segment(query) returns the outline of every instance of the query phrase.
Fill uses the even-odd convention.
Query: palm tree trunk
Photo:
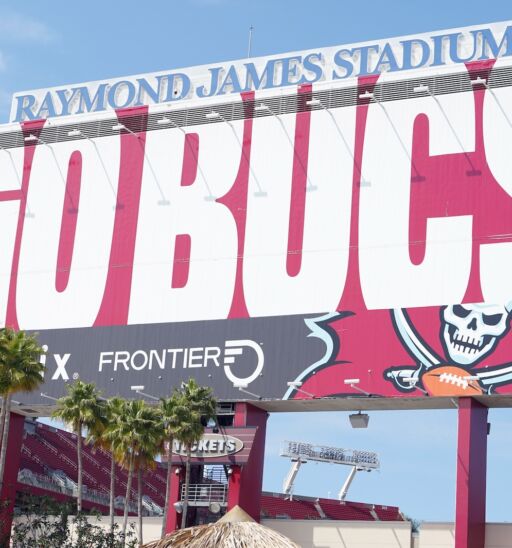
[[[116,469],[115,464],[116,466],[114,455],[112,449],[111,455],[111,459],[110,482],[110,502],[109,506],[110,516],[110,523],[111,531],[113,534],[114,528],[115,504],[115,487],[116,479],[115,475],[116,473]]]
[[[11,394],[9,393],[5,398],[3,409],[4,416],[3,423],[3,428],[1,441],[0,460],[0,497],[2,492],[6,459],[8,439],[9,429],[10,416]]]
[[[83,472],[82,455],[82,427],[80,422],[76,431],[77,439],[77,456],[78,468],[77,491],[77,514],[81,513],[82,509],[82,476]]]
[[[191,445],[187,445],[187,450],[186,470],[185,479],[185,492],[183,502],[183,507],[182,520],[181,527],[182,529],[186,527],[189,494],[190,474]]]
[[[0,416],[0,444],[2,439],[4,427],[6,410],[6,396],[2,396],[2,402]]]
[[[122,541],[124,546],[124,541],[127,527],[130,497],[132,481],[134,468],[134,457],[132,452],[130,459],[129,470],[128,474],[125,500],[123,524],[122,529]]]
[[[139,464],[138,473],[138,522],[139,520],[138,535],[139,545],[142,546],[143,542],[143,533],[142,526],[143,528],[142,509],[142,468]]]
[[[161,538],[165,537],[170,500],[170,487],[172,475],[172,448],[173,440],[171,437],[169,440],[169,446],[167,452],[167,467],[166,488],[166,492],[164,510],[162,526],[161,534]]]

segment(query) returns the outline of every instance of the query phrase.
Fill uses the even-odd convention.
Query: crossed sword
[[[419,380],[420,374],[423,370],[427,370],[434,366],[442,365],[440,359],[424,341],[418,336],[408,315],[405,309],[393,309],[392,312],[393,319],[400,339],[403,344],[417,360],[420,366],[416,368],[407,368],[391,370],[387,372],[387,377],[396,385],[403,390],[414,390],[416,383],[409,380],[414,379]],[[489,394],[493,387],[509,383],[512,381],[512,364],[509,363],[504,365],[489,367],[475,371],[471,371],[471,375],[478,377],[478,381],[482,386],[487,387]]]

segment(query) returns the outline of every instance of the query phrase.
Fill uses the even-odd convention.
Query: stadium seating
[[[20,491],[54,496],[60,500],[72,499],[69,489],[67,493],[55,493],[63,477],[68,485],[76,485],[78,472],[76,462],[76,435],[38,422],[34,428],[26,430],[23,443],[20,470],[18,485]],[[282,494],[264,492],[261,499],[261,514],[262,518],[281,519],[316,520],[402,521],[403,517],[397,507],[393,507],[299,496],[294,495],[292,500]],[[111,458],[106,450],[83,443],[84,493],[83,507],[86,511],[95,508],[105,513],[108,513],[108,498],[110,490],[110,480]],[[165,503],[166,465],[158,462],[154,470],[147,471],[144,476],[143,487],[144,506],[150,515],[158,515]],[[126,494],[127,471],[116,464],[116,496],[120,501]],[[225,480],[225,475],[223,480],[218,478],[204,478],[204,483],[217,483]],[[134,482],[131,494],[132,505],[136,499],[136,482]],[[118,513],[122,513],[122,503],[115,506]],[[132,513],[136,507],[130,507]]]

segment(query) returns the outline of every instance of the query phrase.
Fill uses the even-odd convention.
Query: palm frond
[[[159,540],[147,544],[142,548],[271,548],[300,548],[300,546],[280,533],[257,523],[237,506],[214,524],[202,525],[176,531]]]

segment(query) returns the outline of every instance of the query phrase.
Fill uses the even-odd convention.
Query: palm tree
[[[212,394],[212,390],[208,387],[199,386],[194,379],[189,379],[188,383],[183,383],[179,392],[181,396],[180,401],[176,408],[177,421],[175,431],[175,438],[185,446],[187,455],[186,459],[185,492],[183,501],[182,528],[186,527],[189,494],[190,476],[190,467],[191,449],[192,445],[200,440],[204,433],[204,429],[209,419],[215,417],[216,413],[216,401]]]
[[[159,452],[163,437],[163,430],[161,416],[157,409],[149,407],[142,399],[125,402],[122,412],[117,418],[115,422],[110,425],[105,435],[108,440],[112,443],[115,454],[119,457],[121,464],[128,470],[128,474],[122,531],[122,537],[125,538],[128,518],[129,503],[134,471],[137,465],[137,460],[157,446],[155,454]]]
[[[79,514],[82,510],[82,495],[83,483],[82,476],[83,472],[82,455],[82,438],[84,427],[89,431],[97,431],[101,429],[101,425],[105,414],[105,408],[104,400],[100,399],[99,394],[94,384],[78,380],[74,383],[67,386],[68,394],[57,401],[57,407],[52,416],[59,419],[72,428],[77,437],[77,459],[78,463],[77,498],[77,511]]]
[[[0,331],[0,394],[3,400],[0,416],[0,437],[1,441],[0,460],[0,494],[2,490],[6,460],[7,444],[9,431],[11,398],[14,393],[21,392],[29,392],[37,388],[43,381],[44,366],[40,362],[44,351],[39,344],[36,336],[28,334],[23,331],[16,331],[10,328],[5,328]]]
[[[178,420],[178,424],[175,431],[175,439],[181,443],[186,448],[186,462],[185,485],[185,491],[183,499],[182,521],[181,525],[182,529],[186,527],[186,523],[188,507],[190,476],[190,467],[191,449],[192,445],[200,440],[204,433],[204,426],[201,421],[201,415],[196,411],[187,405],[185,398],[182,398],[180,404],[177,408],[176,413]]]
[[[216,416],[216,410],[217,404],[215,399],[212,394],[212,389],[208,387],[198,385],[195,379],[190,378],[187,383],[183,383],[180,390],[181,394],[185,397],[190,407],[201,415],[202,422],[206,426],[209,419],[214,419]]]
[[[165,440],[165,446],[167,461],[166,488],[166,492],[164,510],[162,525],[161,538],[165,537],[167,518],[169,509],[170,497],[170,491],[172,464],[172,448],[174,441],[175,432],[178,425],[178,417],[176,413],[177,406],[179,405],[179,393],[173,392],[169,398],[162,398],[160,402],[160,411],[162,415]]]
[[[114,530],[115,504],[116,457],[114,449],[114,445],[108,438],[108,432],[111,425],[116,421],[119,416],[123,412],[125,400],[118,397],[112,397],[107,400],[103,408],[104,414],[99,419],[97,424],[89,430],[87,442],[108,451],[110,454],[111,463],[110,476],[110,489],[109,512],[111,532]]]
[[[142,490],[143,471],[156,468],[156,464],[155,460],[161,449],[164,432],[162,421],[160,421],[154,425],[155,430],[154,435],[150,436],[146,441],[148,442],[142,447],[140,447],[137,453],[135,467],[137,471],[138,484],[137,495],[138,519],[139,523],[138,530],[138,537],[139,545],[142,546],[143,542],[143,530],[142,507]]]

